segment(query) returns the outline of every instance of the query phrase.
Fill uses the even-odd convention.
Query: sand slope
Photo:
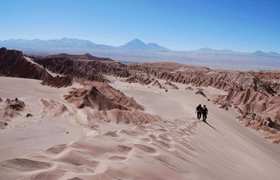
[[[7,98],[18,98],[25,102],[26,106],[23,112],[20,112],[20,115],[11,119],[7,128],[3,130],[0,130],[0,161],[36,152],[40,150],[43,150],[53,145],[61,143],[67,143],[80,138],[84,134],[82,128],[77,125],[75,111],[71,107],[63,98],[63,95],[69,91],[71,87],[65,88],[56,88],[40,85],[41,81],[37,80],[4,77],[0,77],[0,97],[4,100]],[[31,112],[32,117],[27,118],[26,114]],[[72,132],[68,134],[67,132]]]
[[[18,179],[53,180],[81,179],[85,180],[104,179],[121,179],[126,180],[130,179],[141,180],[167,180],[174,179],[178,180],[193,179],[247,179],[279,179],[280,161],[280,145],[272,144],[261,137],[253,131],[238,124],[235,118],[236,113],[219,109],[204,97],[200,95],[195,95],[195,91],[186,90],[186,86],[178,84],[179,90],[171,89],[166,92],[162,89],[135,84],[131,84],[112,78],[112,86],[133,97],[139,103],[145,107],[145,111],[152,114],[159,115],[162,119],[148,124],[142,124],[137,126],[132,124],[96,121],[86,132],[81,133],[79,138],[72,142],[62,138],[60,142],[54,140],[52,145],[38,140],[34,136],[35,144],[31,147],[37,147],[40,143],[49,147],[42,151],[36,151],[30,150],[30,153],[24,153],[19,156],[14,155],[8,160],[2,157],[0,164],[0,172],[1,178],[8,180]],[[209,111],[208,124],[199,121],[195,118],[194,109],[198,103],[207,104]],[[79,112],[78,122],[85,120],[91,113],[90,108]],[[44,125],[46,135],[47,132],[52,139],[63,135],[52,131]],[[214,89],[205,89],[206,97],[211,97],[220,92]],[[22,140],[12,142],[13,148],[20,148],[27,145],[21,145]],[[72,126],[64,120],[71,117],[66,115],[61,120],[61,125]],[[8,143],[9,136],[1,136],[1,144]],[[59,101],[72,111],[70,104],[61,99]],[[33,131],[33,135],[37,137],[38,132]],[[75,128],[83,128],[76,124]],[[52,127],[53,121],[48,121]],[[36,122],[34,126],[41,127]],[[35,88],[42,88],[37,84]],[[60,99],[60,95],[54,99]]]
[[[194,108],[199,103],[208,105],[209,115],[208,124],[199,122],[196,126],[189,145],[195,150],[196,154],[195,158],[191,163],[191,179],[275,179],[279,179],[280,161],[280,146],[276,144],[272,144],[261,137],[255,131],[242,126],[237,122],[235,113],[231,111],[227,111],[220,109],[205,98],[198,95],[194,95],[196,91],[191,91],[185,90],[184,86],[180,84],[177,86],[181,86],[180,90],[169,90],[167,93],[162,90],[158,90],[151,87],[140,86],[137,84],[128,84],[118,81],[114,81],[113,85],[129,95],[134,97],[136,101],[142,104],[152,113],[159,114],[173,122],[176,119],[184,120],[187,125],[190,121],[198,122],[195,119]],[[207,88],[205,91],[209,97],[219,91],[212,88]]]

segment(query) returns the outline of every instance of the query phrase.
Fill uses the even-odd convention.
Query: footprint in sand
[[[46,150],[47,153],[55,154],[59,154],[60,153],[66,148],[66,144],[59,144],[61,145],[56,145]]]
[[[153,144],[158,145],[163,148],[168,149],[172,148],[171,147],[171,146],[168,142],[160,140],[155,140]]]
[[[158,137],[163,140],[166,141],[170,142],[171,140],[172,142],[172,136],[171,138],[168,134],[164,133],[163,134],[159,134]]]
[[[159,128],[154,130],[157,130],[155,131],[164,132],[168,132],[168,130],[164,128]]]
[[[118,133],[116,132],[118,131],[109,131],[104,134],[106,136],[115,137],[119,137]]]
[[[67,180],[83,180],[83,179],[76,177],[72,178]]]
[[[55,180],[59,179],[63,177],[67,171],[62,169],[51,169],[51,170],[39,172],[40,173],[30,175],[30,178],[27,179],[38,180]]]
[[[129,153],[132,149],[133,148],[125,145],[118,145],[117,148],[117,152],[121,153],[125,153],[125,154]]]
[[[120,133],[125,134],[131,136],[137,136],[140,134],[138,132],[131,130],[124,130],[123,128],[120,132]]]
[[[13,159],[5,161],[0,164],[0,167],[9,168],[7,169],[12,169],[20,171],[31,171],[45,169],[49,168],[53,165],[52,164],[45,162],[38,161],[29,159],[17,158],[18,159]]]
[[[149,136],[152,140],[156,140],[157,139],[156,135],[152,134],[149,135]]]
[[[151,142],[151,139],[149,138],[143,137],[145,138],[141,138],[142,141],[147,142]]]
[[[81,171],[85,172],[90,173],[94,172],[97,167],[98,165],[99,167],[100,162],[94,159],[93,160],[91,155],[84,152],[80,152],[75,150],[71,150],[66,153],[59,156],[54,159],[57,162],[61,162],[68,165],[73,167],[77,172],[81,172]],[[80,167],[89,167],[87,168],[78,168]]]
[[[134,144],[135,147],[145,152],[150,153],[156,153],[157,152],[155,148],[145,145],[141,144]]]
[[[108,158],[111,160],[116,160],[117,161],[122,160],[126,160],[127,158],[127,157],[115,155],[111,156]]]

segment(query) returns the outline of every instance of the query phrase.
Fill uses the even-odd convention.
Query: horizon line
[[[249,53],[251,54],[259,52],[264,53],[276,53],[280,55],[280,52],[276,51],[266,51],[258,49],[251,51],[246,51],[231,49],[216,48],[206,47],[208,46],[195,49],[184,49],[178,50],[163,46],[155,42],[148,42],[139,38],[133,38],[130,40],[124,43],[117,45],[112,45],[104,43],[97,43],[93,40],[84,38],[72,37],[61,37],[59,38],[16,38],[0,39],[0,41],[19,40],[33,41],[34,40],[48,41],[57,40],[69,39],[76,40],[89,41],[94,44],[98,45],[102,45],[114,47],[120,47],[134,40],[139,40],[144,43],[146,44],[153,43],[158,45],[162,47],[167,49],[167,51],[183,52],[194,51],[204,50],[223,51],[231,51],[234,53]]]

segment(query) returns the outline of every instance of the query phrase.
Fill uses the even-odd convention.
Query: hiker
[[[205,104],[202,108],[202,118],[205,123],[207,118],[208,112],[208,110]]]
[[[200,121],[202,111],[202,107],[200,103],[196,108],[197,119],[199,119]]]

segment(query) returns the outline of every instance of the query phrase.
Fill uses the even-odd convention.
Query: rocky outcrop
[[[213,70],[208,68],[200,67],[193,66],[181,65],[174,63],[167,63],[164,68],[164,63],[146,63],[142,64],[133,64],[129,65],[130,71],[135,73],[144,72],[150,76],[169,81],[187,84],[191,84],[195,86],[210,86],[227,91],[234,87],[234,88],[241,89],[252,88],[257,91],[266,92],[270,94],[275,94],[277,90],[272,88],[272,83],[270,82],[263,81],[258,77],[256,73],[250,72],[235,71],[217,70]]]
[[[262,130],[270,134],[266,134],[266,137],[271,137],[272,142],[280,143],[280,96],[273,96],[266,93],[259,92],[249,87],[248,89],[240,91],[230,90],[228,95],[218,97],[216,100],[216,103],[221,104],[221,107],[227,109],[230,107],[235,107],[240,114],[239,118],[242,123],[246,126],[251,127],[255,129]]]
[[[35,79],[42,80],[42,84],[49,85],[55,87],[61,87],[68,86],[72,84],[72,80],[70,77],[58,76],[53,77],[48,71],[47,69],[34,62],[31,58],[24,56],[22,52],[21,51],[13,50],[9,50],[5,48],[1,48],[0,51],[0,76],[18,77],[23,78]]]
[[[4,129],[12,119],[13,118],[20,115],[20,114],[24,109],[26,105],[25,105],[24,101],[17,99],[19,98],[11,99],[7,98],[5,101],[1,101],[0,104],[0,129]]]
[[[258,119],[259,121],[263,121],[268,118],[272,119],[276,123],[280,123],[280,111],[279,107],[280,103],[280,98],[279,96],[275,96],[269,95],[265,93],[259,92],[251,88],[249,88],[244,90],[238,91],[233,89],[229,91],[227,95],[222,96],[218,97],[215,101],[220,104],[225,105],[223,104],[228,104],[228,106],[236,107],[238,109],[242,116],[242,118],[248,118],[253,117],[253,119]]]
[[[194,93],[200,95],[204,97],[206,97],[206,95],[203,90],[203,89],[200,88]]]
[[[5,48],[0,48],[0,75],[5,76],[17,77],[35,79],[43,80],[43,84],[58,87],[67,86],[72,83],[72,78],[85,79],[89,80],[102,81],[106,81],[106,78],[104,78],[103,74],[125,77],[129,77],[129,72],[126,65],[110,59],[106,58],[101,58],[93,56],[89,54],[77,55],[60,54],[43,57],[28,57],[24,55],[21,51],[13,50],[9,50]]]
[[[92,87],[88,92],[83,98],[83,100],[80,106],[79,107],[81,108],[85,106],[88,106],[95,109],[95,108],[99,110],[109,110],[114,109],[127,110],[127,107],[124,106],[112,100],[100,92],[96,87]]]
[[[151,78],[145,74],[139,73],[140,74],[135,74],[126,79],[126,82],[133,83],[138,83],[143,85],[147,85],[153,82],[154,80],[155,79]]]
[[[41,98],[43,99],[40,100],[43,108],[42,109],[42,115],[44,116],[55,117],[60,116],[67,112],[68,112],[68,108],[62,103],[61,102],[50,99]]]
[[[20,51],[13,50],[9,50],[5,48],[1,48],[0,51],[0,75],[4,76],[17,77],[27,78],[34,79],[38,79],[42,80],[46,78],[51,78],[51,76],[47,71],[40,67],[26,60],[22,52]]]
[[[153,121],[159,120],[159,117],[143,112],[143,107],[137,103],[134,99],[126,96],[121,92],[113,88],[106,83],[100,82],[93,82],[87,87],[78,89],[74,89],[67,95],[65,95],[65,99],[70,102],[76,105],[78,108],[83,109],[87,107],[92,110],[94,110],[87,114],[88,126],[92,126],[98,121],[112,122],[119,123],[125,123],[127,124],[132,123],[136,125],[141,125]]]
[[[178,86],[177,86],[173,83],[169,81],[167,81],[163,84],[166,86],[166,89],[170,89],[168,88],[173,89],[179,89]]]
[[[92,55],[88,53],[82,54],[70,54],[63,53],[59,54],[51,55],[47,56],[47,58],[69,58],[73,60],[86,60],[101,61],[115,61],[111,59],[110,58],[102,57],[97,57]]]
[[[76,104],[77,107],[82,108],[86,106],[93,108],[93,109],[104,110],[118,109],[123,110],[143,110],[143,107],[136,102],[133,98],[130,98],[126,96],[120,91],[113,88],[109,85],[107,83],[99,82],[92,82],[88,87],[77,89],[73,89],[73,90],[69,92],[69,94],[65,96],[65,99],[72,103]]]
[[[38,63],[51,70],[51,71],[56,73],[65,75],[76,78],[83,79],[106,82],[106,80],[103,75],[104,74],[117,76],[124,77],[128,77],[129,73],[127,69],[127,66],[118,62],[109,60],[100,60],[101,58],[97,60],[95,60],[81,59],[76,56],[71,56],[62,54],[62,55],[42,57],[36,57],[35,60]]]
[[[193,91],[194,89],[190,86],[189,86],[184,89],[186,90]]]
[[[69,76],[56,76],[54,77],[44,78],[42,82],[43,85],[46,85],[54,87],[58,87],[58,88],[62,87],[71,86],[72,84],[73,78]]]
[[[157,80],[155,80],[152,84],[152,86],[162,89],[164,88],[161,83]]]

